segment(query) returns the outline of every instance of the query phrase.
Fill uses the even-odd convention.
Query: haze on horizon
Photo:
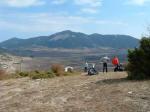
[[[149,18],[150,18],[149,11],[150,13],[150,0],[93,0],[1,0],[0,3],[0,42],[8,39],[14,37],[22,38],[26,38],[44,35],[48,35],[65,30],[71,30],[77,32],[82,32],[88,34],[96,33],[103,34],[123,34],[133,36],[137,38],[141,38],[141,36],[146,33],[146,29],[150,22]]]

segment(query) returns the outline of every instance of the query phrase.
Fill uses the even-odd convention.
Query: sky
[[[48,35],[65,30],[71,30],[77,32],[82,32],[88,34],[96,33],[103,34],[122,34],[134,36],[136,38],[140,38],[146,34],[147,27],[150,25],[150,0],[0,0],[0,42],[14,37],[21,38],[29,38],[44,35],[44,36]]]

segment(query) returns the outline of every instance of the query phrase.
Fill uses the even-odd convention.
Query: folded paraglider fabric
[[[110,60],[110,58],[106,56],[104,58],[103,56],[100,60],[101,62],[106,63]]]

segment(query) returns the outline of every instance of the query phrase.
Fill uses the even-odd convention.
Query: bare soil
[[[0,112],[150,112],[150,80],[144,81],[129,81],[124,78],[128,75],[124,72],[120,73],[113,73],[111,72],[106,74],[101,73],[96,76],[87,76],[83,74],[75,76],[69,76],[50,79],[34,80],[27,78],[16,79],[12,79],[0,81]]]

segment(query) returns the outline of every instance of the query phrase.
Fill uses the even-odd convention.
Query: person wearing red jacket
[[[117,56],[114,56],[113,60],[112,58],[112,63],[115,67],[114,71],[116,71],[116,68],[118,71],[119,67],[119,60]]]

